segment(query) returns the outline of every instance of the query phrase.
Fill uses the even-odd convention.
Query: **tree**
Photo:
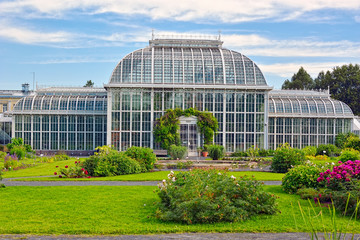
[[[332,97],[347,104],[352,109],[353,113],[357,115],[360,114],[360,104],[359,106],[360,98],[360,67],[357,63],[356,65],[350,64],[349,65],[337,66],[331,71],[324,72],[320,72],[318,76],[315,80],[315,89],[329,89]]]
[[[88,80],[84,86],[82,87],[93,87],[94,85],[95,84],[91,81],[93,80]]]
[[[282,89],[312,89],[314,85],[314,82],[310,75],[309,75],[303,67],[301,67],[298,71],[297,73],[292,76],[291,81],[287,79],[283,84],[282,87]]]

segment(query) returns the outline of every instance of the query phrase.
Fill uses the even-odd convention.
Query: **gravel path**
[[[11,179],[3,179],[2,183],[6,185],[7,186],[155,186],[161,181],[11,181]],[[264,181],[265,186],[266,185],[281,185],[281,181]],[[14,179],[16,178],[11,178]]]
[[[78,240],[94,240],[98,239],[107,240],[113,240],[117,239],[124,240],[166,240],[181,240],[179,239],[204,240],[212,239],[219,240],[241,239],[252,240],[306,240],[310,239],[308,233],[185,233],[181,234],[167,234],[145,235],[127,235],[105,236],[96,236],[62,235],[47,235],[43,236],[37,235],[0,235],[0,239],[9,239],[44,240]]]

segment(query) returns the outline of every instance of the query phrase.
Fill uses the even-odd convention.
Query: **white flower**
[[[146,204],[143,205],[146,206]]]
[[[235,178],[232,174],[231,177],[231,178],[235,180],[236,178],[236,176]]]
[[[170,174],[167,175],[169,180],[171,178],[171,174]]]
[[[162,180],[163,183],[167,183],[166,182],[165,178],[164,180]]]
[[[174,178],[173,176],[172,181],[175,182],[176,180],[175,176]]]
[[[174,174],[173,170],[172,172],[171,170],[170,174]]]
[[[335,163],[333,162],[330,164],[335,165]]]
[[[221,175],[220,171],[218,174],[219,175]]]

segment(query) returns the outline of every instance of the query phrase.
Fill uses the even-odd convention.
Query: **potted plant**
[[[207,157],[208,156],[207,145],[204,145],[204,147],[202,151],[203,157]]]

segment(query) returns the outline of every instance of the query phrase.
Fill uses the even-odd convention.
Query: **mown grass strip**
[[[309,230],[301,220],[301,215],[298,207],[294,209],[295,218],[300,220],[296,223],[299,229],[295,229],[294,218],[291,212],[291,201],[296,207],[299,200],[302,207],[308,206],[308,202],[301,200],[295,195],[289,195],[282,192],[280,186],[264,186],[266,190],[278,196],[278,202],[281,213],[270,216],[257,216],[246,222],[233,223],[199,224],[192,225],[164,222],[159,221],[153,216],[156,208],[154,204],[158,199],[157,195],[153,192],[157,187],[141,186],[130,187],[126,186],[117,187],[103,186],[90,186],[80,187],[68,186],[66,187],[9,187],[0,189],[0,234],[133,234],[167,233],[182,232],[308,232]],[[347,231],[360,232],[360,222],[354,222]],[[346,226],[348,218],[337,217],[337,226]],[[331,221],[331,216],[324,210],[324,221]],[[323,229],[320,223],[316,227],[319,231]]]

